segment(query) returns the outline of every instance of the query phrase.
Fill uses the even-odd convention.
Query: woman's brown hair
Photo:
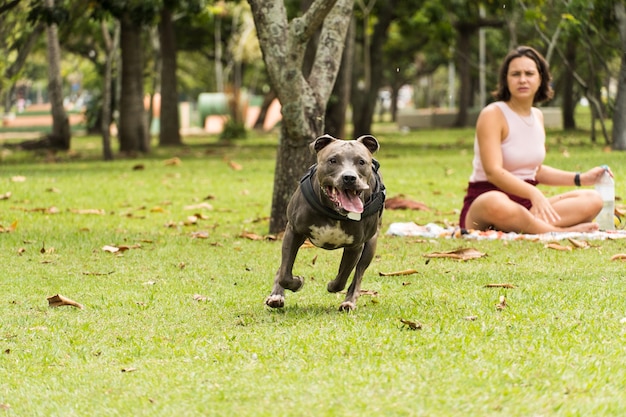
[[[514,59],[521,57],[526,57],[531,59],[535,62],[541,78],[541,83],[534,97],[533,103],[540,103],[550,100],[554,96],[554,92],[551,86],[552,78],[549,69],[549,65],[543,56],[533,48],[528,46],[519,46],[508,53],[503,62],[500,68],[498,79],[498,88],[492,92],[492,96],[497,100],[503,101],[507,101],[511,98],[511,94],[507,84],[507,78],[510,62]]]

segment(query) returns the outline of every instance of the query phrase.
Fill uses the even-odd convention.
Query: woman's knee
[[[603,206],[603,201],[601,195],[594,190],[588,189],[579,191],[583,192],[580,199],[584,202],[584,206],[587,212],[590,217],[594,217],[599,213]]]
[[[488,220],[491,222],[496,222],[501,219],[506,219],[513,215],[517,204],[509,199],[507,195],[501,192],[493,191],[481,195],[475,200],[470,209],[473,213],[479,212],[481,218]]]

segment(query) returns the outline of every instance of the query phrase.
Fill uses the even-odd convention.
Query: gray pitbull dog
[[[294,292],[302,289],[304,278],[292,275],[292,271],[298,251],[307,238],[316,246],[329,250],[344,248],[337,276],[326,286],[329,292],[335,293],[343,290],[352,271],[356,268],[354,277],[344,300],[339,307],[339,311],[350,311],[356,309],[356,301],[359,295],[361,281],[365,271],[374,257],[385,199],[385,189],[378,171],[379,164],[372,156],[379,148],[379,142],[372,136],[366,135],[354,140],[340,140],[324,134],[311,144],[311,148],[317,155],[317,162],[304,176],[288,204],[287,213],[288,221],[283,239],[281,264],[276,274],[272,291],[264,303],[273,308],[283,308],[285,288]]]

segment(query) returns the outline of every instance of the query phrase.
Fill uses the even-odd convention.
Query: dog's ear
[[[370,135],[363,135],[358,138],[357,141],[362,143],[372,154],[379,150],[379,143],[376,138]]]
[[[316,153],[318,152],[329,144],[337,139],[331,136],[331,135],[326,134],[319,137],[310,145],[312,152]]]

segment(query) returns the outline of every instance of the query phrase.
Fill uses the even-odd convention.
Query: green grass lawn
[[[3,152],[0,167],[0,196],[11,196],[0,201],[0,301],[0,416],[488,416],[618,416],[626,414],[626,322],[626,264],[609,258],[626,250],[626,241],[591,241],[592,247],[565,252],[545,248],[543,243],[524,241],[475,241],[381,236],[376,257],[365,276],[362,288],[378,293],[360,297],[357,311],[347,314],[336,311],[344,295],[326,293],[326,284],[336,273],[341,251],[301,249],[294,270],[307,280],[302,292],[287,294],[285,309],[272,310],[263,305],[280,261],[280,240],[244,238],[267,235],[277,137],[252,135],[248,140],[225,146],[212,138],[187,138],[185,148],[156,149],[150,157],[101,162],[98,138],[73,138],[74,152],[53,163],[31,153]],[[456,223],[471,165],[473,133],[472,129],[379,134],[382,170],[389,196],[401,194],[429,205],[431,211],[386,211],[382,232],[393,222]],[[624,154],[604,152],[601,145],[590,145],[586,133],[549,132],[548,164],[577,171],[607,162],[616,175],[618,197],[626,195]],[[472,246],[488,256],[464,262],[447,259],[425,259],[424,254]],[[60,294],[85,306],[49,308],[47,297]],[[378,274],[416,268],[417,274],[386,277]],[[489,283],[511,283],[516,289],[486,288]],[[106,245],[131,248],[116,254],[102,250]],[[419,331],[404,325],[400,319],[421,324]],[[177,156],[182,163],[169,165],[164,161]],[[504,295],[507,308],[495,308]]]

